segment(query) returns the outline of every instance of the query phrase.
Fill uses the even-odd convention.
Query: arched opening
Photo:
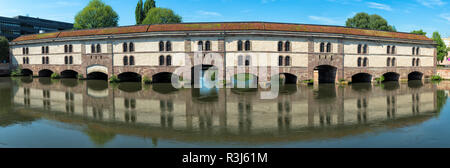
[[[39,71],[38,75],[40,76],[38,77],[50,77],[53,73],[53,71],[46,69]]]
[[[337,68],[332,66],[326,65],[320,65],[322,66],[318,66],[314,69],[318,71],[319,84],[320,83],[335,83],[336,81],[336,76]]]
[[[352,76],[352,83],[370,83],[372,80],[372,75],[371,75],[367,73],[359,73]]]
[[[298,80],[297,76],[289,73],[281,73],[275,76],[271,77],[276,79],[279,75],[279,83],[282,84],[297,84],[297,78]]]
[[[408,79],[409,81],[416,80],[422,80],[423,74],[423,73],[415,71],[413,72],[412,72],[408,75]]]
[[[203,65],[198,65],[191,68],[191,84],[195,86],[195,88],[203,88],[203,85],[205,81],[217,81],[218,79],[218,68],[212,65],[208,65],[202,64]],[[205,78],[205,72],[209,71],[209,70],[213,72],[213,74],[210,74],[211,79],[207,80]]]
[[[233,77],[233,83],[234,88],[243,89],[251,89],[248,91],[253,91],[253,89],[257,89],[258,87],[258,76],[253,74],[247,73],[242,73],[240,74],[235,74]],[[246,90],[241,90],[244,91]]]
[[[166,72],[163,72],[153,75],[152,79],[152,83],[171,83],[172,74],[174,73]]]
[[[141,82],[142,80],[142,79],[141,75],[133,72],[124,72],[126,73],[122,73],[118,75],[118,79],[119,77],[120,82]]]
[[[33,75],[33,71],[29,69],[22,69],[21,72],[23,76],[32,76]]]
[[[60,75],[61,75],[61,78],[77,78],[78,74],[78,72],[71,70],[64,70],[66,71],[62,71]]]
[[[399,81],[399,79],[400,75],[397,73],[393,72],[389,72],[382,75],[384,76],[386,83],[388,81]]]
[[[108,80],[108,75],[104,73],[100,72],[92,72],[88,74],[87,77],[88,80]]]

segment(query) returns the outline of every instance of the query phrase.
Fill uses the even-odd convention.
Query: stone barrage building
[[[152,78],[154,82],[163,82],[178,68],[187,66],[192,67],[201,66],[203,70],[217,65],[213,62],[193,62],[196,56],[208,57],[212,54],[219,55],[224,61],[221,65],[218,80],[230,80],[238,73],[250,73],[258,76],[258,72],[262,67],[269,68],[279,68],[279,74],[283,75],[288,83],[296,83],[306,80],[316,79],[321,83],[331,83],[341,80],[346,80],[356,82],[370,82],[379,77],[384,76],[386,80],[418,80],[429,77],[436,73],[436,44],[430,39],[425,36],[406,33],[378,31],[334,26],[310,25],[260,22],[230,22],[226,23],[193,23],[146,25],[97,29],[66,31],[22,36],[11,42],[11,56],[14,64],[20,67],[27,74],[37,76],[49,76],[53,73],[58,73],[65,77],[74,77],[81,76],[91,78],[106,79],[114,75],[124,80],[138,80],[144,77]],[[275,74],[271,74],[264,78],[269,79]],[[191,68],[184,69],[190,72]]]

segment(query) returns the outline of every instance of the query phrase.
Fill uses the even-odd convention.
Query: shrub
[[[78,74],[77,79],[84,79],[84,76],[82,74]]]
[[[109,79],[109,83],[119,83],[120,81],[120,80],[116,75],[112,75]]]
[[[144,76],[142,80],[143,83],[146,84],[151,84],[152,82],[152,81],[149,77],[145,76]]]
[[[51,78],[54,79],[59,79],[60,77],[61,76],[57,73],[53,73],[52,75],[51,73]]]
[[[310,80],[304,80],[303,83],[309,84],[313,84],[314,82],[314,80],[312,79],[308,79]]]
[[[382,76],[378,78],[375,78],[375,80],[379,83],[383,82],[385,80],[384,76]]]
[[[10,75],[14,77],[19,76],[23,75],[22,74],[21,69],[19,68],[12,70],[10,74]]]
[[[441,81],[442,79],[442,77],[438,75],[433,75],[431,78],[432,81]]]

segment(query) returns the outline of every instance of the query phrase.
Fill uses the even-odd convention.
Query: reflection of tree
[[[437,109],[435,109],[439,112],[440,112],[446,103],[447,101],[447,96],[445,92],[446,91],[438,90],[436,96],[437,94],[437,101],[436,99]]]
[[[94,129],[96,128],[89,128],[85,130],[84,133],[89,136],[90,140],[96,145],[99,146],[103,146],[108,142],[114,139],[116,135],[114,133],[101,131],[97,130]]]

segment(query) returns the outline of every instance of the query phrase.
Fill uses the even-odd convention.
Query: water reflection
[[[145,86],[135,83],[124,83],[117,86],[110,86],[104,81],[80,81],[65,79],[54,81],[44,78],[39,78],[27,83],[11,81],[7,86],[11,90],[17,90],[10,94],[13,100],[12,106],[8,108],[29,119],[38,116],[61,122],[84,124],[88,126],[84,133],[89,136],[95,144],[101,145],[115,138],[117,134],[124,134],[142,138],[151,137],[153,145],[157,146],[160,138],[184,141],[241,142],[259,143],[287,141],[296,141],[343,137],[375,130],[374,125],[398,127],[404,125],[416,124],[425,121],[438,114],[447,97],[437,90],[436,85],[428,83],[416,82],[411,82],[407,84],[391,83],[384,83],[380,85],[370,84],[357,84],[344,87],[323,84],[316,88],[309,86],[283,85],[280,89],[280,96],[273,100],[259,100],[259,90],[214,89],[176,89],[168,85],[161,84]],[[390,121],[397,121],[392,126]]]

